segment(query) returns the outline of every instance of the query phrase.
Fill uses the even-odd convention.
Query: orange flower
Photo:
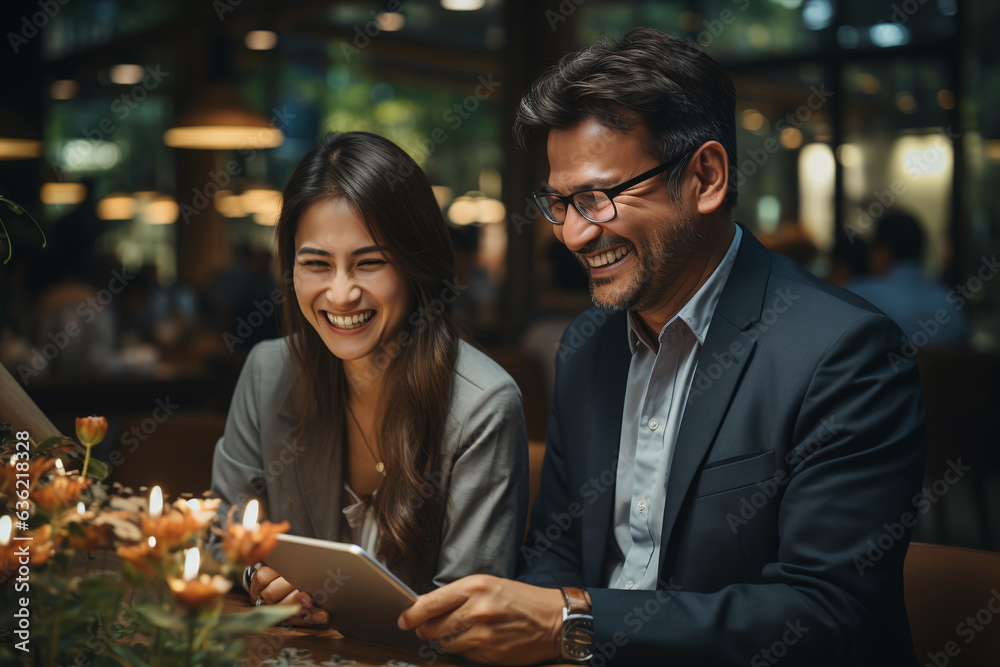
[[[162,562],[166,555],[166,548],[157,541],[156,546],[150,547],[148,542],[141,542],[137,544],[118,547],[116,552],[118,556],[127,561],[138,571],[148,576],[153,576],[162,566]]]
[[[288,520],[277,524],[265,521],[255,528],[250,530],[245,529],[241,524],[230,523],[225,533],[221,534],[223,541],[223,547],[229,563],[238,563],[242,567],[246,567],[263,560],[273,549],[277,543],[277,534],[286,532],[291,528]]]
[[[7,465],[0,465],[0,494],[9,497],[15,496],[15,484],[18,478],[18,474],[28,474],[29,491],[34,488],[39,478],[54,467],[56,459],[50,458],[37,458],[27,461],[12,457],[11,462]]]
[[[108,429],[108,422],[104,416],[76,417],[76,435],[81,444],[88,448],[101,442],[104,438]]]
[[[86,524],[80,525],[85,535],[70,535],[60,538],[60,542],[64,539],[68,542],[71,547],[78,550],[90,550],[108,548],[112,545],[111,534],[112,536],[112,527],[107,524],[102,525]]]
[[[199,578],[188,581],[171,577],[167,579],[171,591],[180,604],[190,609],[201,608],[219,600],[232,587],[232,582],[228,579],[219,575],[215,575],[211,577],[207,574],[202,574]]]
[[[168,549],[186,544],[191,538],[203,530],[204,524],[190,510],[182,510],[175,506],[158,518],[146,517],[142,519],[142,526],[143,534],[147,537],[153,536],[159,546],[161,544]]]
[[[22,536],[32,538],[28,540],[13,540],[14,535],[7,546],[0,546],[0,584],[12,580],[18,572],[19,568],[29,564],[39,566],[47,562],[56,551],[51,536],[52,530],[50,525],[46,524],[33,531],[22,533]],[[28,562],[21,562],[26,552],[28,558]]]
[[[41,508],[51,511],[73,505],[78,499],[81,493],[90,485],[93,480],[82,478],[78,476],[54,475],[46,486],[34,490],[29,497]]]

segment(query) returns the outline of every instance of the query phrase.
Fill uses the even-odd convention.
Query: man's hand
[[[399,616],[398,625],[402,630],[414,629],[421,639],[436,639],[443,650],[482,662],[525,665],[556,659],[561,655],[559,642],[562,622],[563,597],[559,590],[542,588],[487,575],[471,575],[424,595]]]
[[[255,600],[262,598],[265,604],[291,604],[296,603],[301,606],[300,612],[289,620],[294,624],[317,625],[327,624],[330,620],[328,612],[316,605],[309,594],[299,591],[292,586],[273,569],[266,566],[261,566],[252,577],[250,588],[251,597]]]

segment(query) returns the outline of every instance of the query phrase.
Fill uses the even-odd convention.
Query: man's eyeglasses
[[[567,195],[561,195],[545,190],[538,191],[532,194],[533,199],[545,218],[554,224],[560,225],[565,222],[568,206],[572,205],[581,216],[594,223],[608,222],[616,216],[617,212],[613,199],[627,189],[663,172],[683,156],[677,156],[660,165],[641,174],[613,188],[584,190]]]

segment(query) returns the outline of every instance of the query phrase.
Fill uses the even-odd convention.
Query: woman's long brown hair
[[[414,306],[398,336],[382,345],[358,382],[385,380],[375,413],[375,436],[387,473],[370,502],[380,532],[376,557],[410,584],[423,588],[437,557],[443,510],[439,454],[450,402],[452,372],[459,341],[449,304],[454,300],[454,256],[445,222],[426,175],[402,149],[383,137],[367,133],[353,132],[327,136],[301,160],[286,186],[276,232],[284,295],[282,325],[301,376],[299,385],[303,418],[297,436],[319,424],[342,423],[349,392],[341,360],[333,355],[301,311],[294,293],[294,238],[299,217],[309,207],[323,201],[344,198],[363,221],[374,242],[383,248],[389,262],[405,276]]]

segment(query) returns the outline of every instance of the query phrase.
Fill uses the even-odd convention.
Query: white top
[[[341,524],[341,541],[362,547],[370,556],[375,557],[378,540],[378,527],[372,510],[353,490],[345,481],[344,488],[354,502],[341,509],[346,521]]]

